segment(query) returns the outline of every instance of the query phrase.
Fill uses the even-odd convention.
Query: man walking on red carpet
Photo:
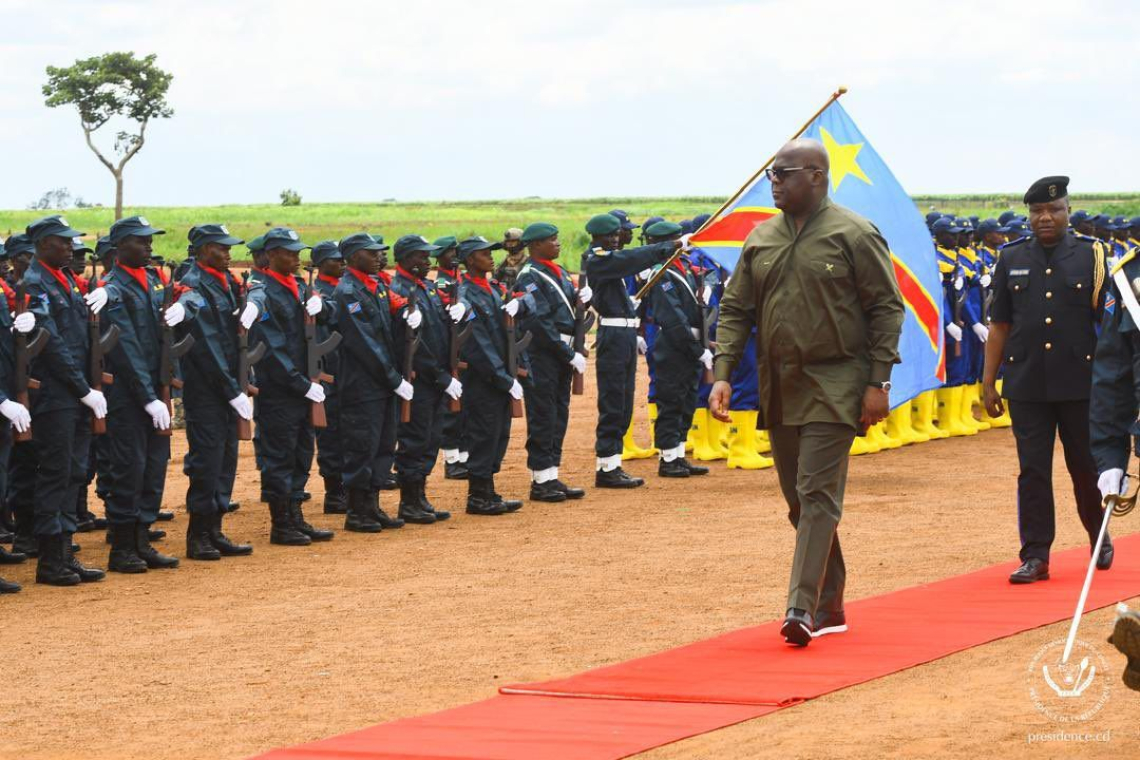
[[[758,427],[769,431],[778,476],[796,534],[785,623],[780,631],[789,645],[806,646],[814,636],[846,630],[843,602],[845,567],[836,530],[841,516],[849,449],[857,431],[888,416],[891,365],[899,362],[898,345],[905,313],[885,241],[871,222],[827,199],[829,157],[821,142],[799,138],[781,148],[767,172],[778,214],[753,230],[745,241],[740,259],[721,300],[710,410],[718,420],[729,422],[730,380],[755,326],[760,406]]]

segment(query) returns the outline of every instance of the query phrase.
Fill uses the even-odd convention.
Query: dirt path
[[[226,522],[231,536],[256,543],[254,556],[131,577],[119,576],[75,591],[32,585],[32,566],[3,569],[26,586],[24,593],[0,599],[8,697],[0,714],[0,758],[233,758],[493,696],[498,684],[563,675],[651,653],[782,615],[792,535],[772,472],[727,471],[720,462],[709,479],[664,482],[651,475],[656,463],[634,462],[629,469],[649,477],[649,486],[632,493],[592,492],[582,503],[525,506],[517,515],[481,519],[462,514],[463,485],[435,479],[430,486],[438,505],[457,513],[449,523],[366,536],[339,532],[334,542],[301,549],[269,546],[267,508],[260,504],[251,448],[243,448],[238,498],[244,506]],[[1025,668],[1039,645],[1065,634],[1063,623],[976,649],[740,725],[653,751],[652,758],[960,756],[1126,756],[1140,745],[1136,718],[1140,697],[1117,683],[1105,708],[1083,730],[1111,731],[1110,743],[1029,745],[1027,734],[1057,727],[1035,711],[1025,689]],[[851,599],[970,571],[1016,556],[1012,437],[1007,429],[854,459],[842,527]],[[593,395],[575,400],[564,480],[592,485]],[[164,548],[184,554],[181,458],[185,443],[179,434],[164,505],[179,513]],[[500,491],[526,495],[522,424],[517,426]],[[1058,477],[1060,548],[1083,542],[1068,486]],[[1108,633],[1109,611],[1088,617],[1083,637],[1099,644]],[[103,565],[107,554],[100,534],[84,535],[82,558]],[[1123,660],[1109,645],[1101,645],[1116,680]],[[314,507],[315,524],[339,528]]]

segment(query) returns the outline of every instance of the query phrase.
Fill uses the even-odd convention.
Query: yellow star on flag
[[[844,178],[849,174],[855,176],[869,185],[872,184],[857,162],[857,156],[863,147],[864,143],[858,143],[846,145],[839,144],[827,130],[821,127],[820,131],[823,144],[828,154],[830,162],[830,174],[833,193],[837,190]]]

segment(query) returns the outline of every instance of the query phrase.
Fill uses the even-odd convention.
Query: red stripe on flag
[[[905,266],[902,265],[892,253],[892,263],[901,294],[907,306],[915,316],[920,326],[926,334],[934,350],[938,350],[941,319],[938,308],[926,291]]]
[[[775,215],[768,211],[741,210],[732,212],[708,226],[698,234],[693,236],[692,241],[698,244],[707,241],[733,241],[742,244],[755,227]]]

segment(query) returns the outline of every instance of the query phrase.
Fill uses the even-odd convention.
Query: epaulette
[[[1098,238],[1073,231],[1073,236],[1078,239],[1084,240],[1090,242],[1100,242],[1099,238]]]
[[[590,253],[597,256],[606,256],[610,254],[610,252],[600,247],[595,247],[591,249]]]
[[[1031,238],[1025,237],[1021,237],[1014,241],[1010,241],[1000,246],[998,250],[1001,251],[1011,247],[1023,244]]]
[[[1117,271],[1118,271],[1124,267],[1124,265],[1136,258],[1137,254],[1137,249],[1133,248],[1120,258],[1116,264],[1112,268],[1111,275],[1115,275]],[[1094,245],[1094,251],[1096,248]]]

